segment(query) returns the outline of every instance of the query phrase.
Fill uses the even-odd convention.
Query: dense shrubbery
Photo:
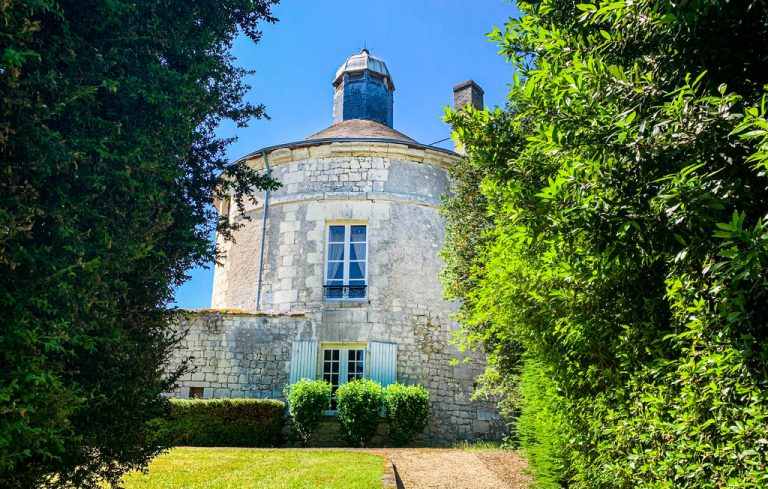
[[[538,488],[558,488],[567,484],[567,467],[568,415],[561,397],[557,391],[557,385],[542,363],[534,360],[528,360],[523,362],[518,385],[519,392],[514,398],[518,412],[514,433],[520,446],[528,455],[531,470],[535,476]]]
[[[405,386],[396,382],[385,389],[384,400],[386,411],[386,417],[389,421],[388,430],[389,436],[395,445],[405,445],[426,428],[428,420],[429,408],[429,393],[425,387],[418,385]]]
[[[243,209],[244,202],[260,189],[275,188],[275,181],[240,164],[230,165],[224,151],[230,140],[217,137],[216,128],[226,119],[239,126],[263,114],[263,108],[244,101],[246,71],[236,66],[228,49],[239,32],[259,40],[258,22],[275,20],[270,14],[271,0],[129,1],[13,0],[0,7],[0,278],[0,484],[4,487],[103,487],[103,483],[117,483],[126,471],[142,468],[165,447],[155,443],[147,423],[167,409],[161,393],[172,389],[178,373],[164,371],[179,335],[172,334],[173,311],[166,308],[191,267],[209,263],[217,258],[217,244],[209,239],[214,231],[229,237],[239,220],[220,219],[210,202],[233,197],[232,209]]]
[[[336,391],[337,413],[340,426],[339,434],[343,441],[353,447],[363,447],[374,437],[380,420],[383,403],[383,389],[379,383],[371,380],[361,379],[351,381],[340,386]]]
[[[464,301],[460,315],[470,340],[489,351],[489,388],[508,394],[508,408],[521,411],[517,430],[536,468],[548,484],[563,481],[574,487],[762,487],[768,485],[768,395],[768,228],[768,122],[766,118],[768,7],[764,2],[703,0],[692,2],[574,2],[548,0],[518,3],[524,15],[492,34],[517,69],[506,110],[449,115],[470,158],[452,171],[459,182],[446,210],[449,243],[446,253],[446,290]],[[468,215],[478,220],[467,226]]]
[[[312,434],[316,430],[324,416],[324,412],[330,408],[331,385],[327,381],[302,379],[286,388],[285,396],[288,402],[290,414],[292,418],[292,431],[302,445],[306,446]]]
[[[285,404],[279,401],[266,399],[211,399],[201,400],[195,399],[187,400],[172,399],[168,418],[155,420],[154,426],[159,436],[169,446],[276,447],[283,443],[282,433],[285,417]]]

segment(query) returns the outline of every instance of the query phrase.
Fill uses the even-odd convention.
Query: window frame
[[[369,227],[367,222],[361,221],[328,221],[326,225],[325,248],[325,256],[323,274],[323,300],[328,301],[364,301],[368,299],[369,242]],[[353,226],[365,226],[364,256],[364,260],[351,260],[351,251],[352,243],[351,239]],[[330,260],[331,255],[330,250],[332,244],[342,244],[342,242],[335,241],[331,243],[331,227],[335,226],[344,228],[343,254],[343,260]],[[326,297],[326,287],[334,287],[332,286],[345,287],[364,287],[366,293],[361,297],[344,297],[342,292],[342,297]],[[342,267],[342,274],[341,285],[333,284],[328,282],[336,282],[340,279],[329,279],[329,265],[334,262],[340,262]],[[351,263],[363,263],[364,267],[363,279],[350,279],[350,273]],[[350,280],[357,281],[362,280],[363,285],[350,285]]]
[[[321,380],[326,380],[326,367],[325,352],[339,351],[338,383],[336,389],[350,381],[349,376],[350,372],[349,367],[350,362],[349,357],[349,353],[353,351],[362,352],[362,359],[351,361],[357,364],[362,363],[362,371],[359,377],[355,376],[355,379],[363,379],[367,378],[368,368],[367,364],[368,358],[368,351],[367,346],[358,344],[347,344],[345,345],[332,344],[321,346],[319,355],[318,356],[320,365],[318,371]],[[332,405],[335,395],[335,390],[332,383],[332,388],[331,399],[329,399],[329,409],[325,411],[325,415],[332,415],[338,411]],[[329,362],[333,363],[332,353]],[[328,374],[330,376],[334,374],[331,370]]]
[[[188,386],[187,399],[205,399],[205,387],[195,386]]]

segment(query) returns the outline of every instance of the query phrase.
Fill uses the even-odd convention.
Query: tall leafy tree
[[[582,487],[762,487],[768,484],[768,307],[768,123],[766,119],[768,4],[762,0],[622,1],[542,1],[518,3],[523,15],[490,34],[516,69],[506,110],[493,113],[471,112],[448,117],[467,148],[471,166],[482,173],[480,194],[460,181],[454,207],[448,206],[447,289],[464,301],[461,317],[471,339],[489,349],[494,380],[520,412],[517,429],[543,484]],[[483,228],[466,227],[475,237],[460,236],[463,200],[485,208],[474,212],[492,223]],[[508,141],[495,150],[501,133]],[[505,354],[516,349],[522,353],[516,358]]]
[[[12,487],[94,486],[99,479],[115,484],[126,470],[144,467],[161,449],[146,423],[163,412],[165,405],[160,394],[171,387],[179,372],[164,373],[164,365],[177,339],[170,326],[172,312],[166,308],[176,287],[186,280],[185,270],[215,258],[218,253],[207,237],[215,230],[228,235],[230,223],[219,219],[209,203],[233,194],[239,207],[258,188],[274,188],[276,182],[241,165],[228,166],[223,153],[230,140],[218,138],[213,131],[223,119],[240,125],[264,115],[264,108],[243,102],[245,70],[235,67],[229,49],[235,36],[242,31],[255,42],[259,40],[258,22],[275,20],[269,13],[273,0],[194,0],[182,1],[8,0],[0,11],[0,311],[0,485]]]

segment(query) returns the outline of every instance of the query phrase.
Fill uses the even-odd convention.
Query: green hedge
[[[368,379],[360,379],[351,381],[340,386],[336,392],[337,406],[337,413],[340,426],[339,432],[341,439],[349,445],[355,447],[365,447],[375,435],[380,419],[383,406],[383,389],[379,383]]]
[[[312,434],[318,427],[324,416],[324,412],[330,408],[331,386],[327,381],[303,379],[285,388],[285,396],[288,401],[293,422],[293,433],[303,446],[306,446]]]
[[[384,400],[386,411],[386,416],[389,421],[388,432],[390,438],[396,446],[401,446],[407,444],[417,435],[423,432],[428,423],[429,409],[429,393],[426,388],[420,385],[412,385],[408,386],[396,383],[386,387]]]
[[[282,445],[282,431],[285,419],[285,404],[279,401],[266,399],[233,399],[187,400],[172,399],[168,418],[156,421],[159,436],[170,446],[219,446],[242,447],[270,447]]]
[[[529,467],[536,480],[536,487],[540,489],[554,489],[567,486],[569,474],[567,444],[570,436],[567,411],[565,401],[557,390],[557,385],[542,363],[534,359],[525,359],[520,374],[518,406],[520,411],[516,420],[515,429],[521,445],[528,457]]]
[[[768,488],[768,163],[768,2],[685,1],[517,1],[521,13],[491,34],[516,73],[504,109],[453,112],[448,118],[469,158],[462,173],[471,177],[453,189],[461,193],[447,206],[449,270],[443,274],[453,299],[461,299],[460,319],[469,342],[484,348],[488,356],[487,392],[506,392],[508,404],[520,404],[519,435],[540,484],[578,488]]]

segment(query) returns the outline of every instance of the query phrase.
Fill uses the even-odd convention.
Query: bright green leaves
[[[758,105],[746,108],[742,123],[737,126],[731,134],[737,135],[742,139],[754,143],[755,151],[749,156],[748,161],[753,162],[759,171],[764,172],[768,169],[768,113],[766,109],[768,96],[764,92]],[[764,88],[768,92],[768,85]]]
[[[444,253],[450,272],[452,297],[464,299],[460,317],[470,339],[488,350],[490,390],[507,395],[505,406],[524,406],[517,428],[532,436],[526,443],[533,467],[544,479],[579,487],[713,487],[735,485],[758,487],[768,484],[768,456],[758,429],[768,421],[767,374],[768,237],[763,224],[768,214],[768,128],[764,87],[768,74],[754,60],[765,60],[766,7],[736,7],[711,0],[699,2],[605,1],[576,4],[547,0],[520,4],[523,15],[490,34],[516,68],[505,117],[498,113],[450,116],[471,159],[454,172],[456,196],[447,201],[448,247]],[[521,388],[520,370],[534,364],[546,374],[548,388]],[[567,413],[556,438],[542,420],[556,404]],[[551,463],[551,454],[567,453],[559,465]],[[724,48],[725,37],[740,48]]]

